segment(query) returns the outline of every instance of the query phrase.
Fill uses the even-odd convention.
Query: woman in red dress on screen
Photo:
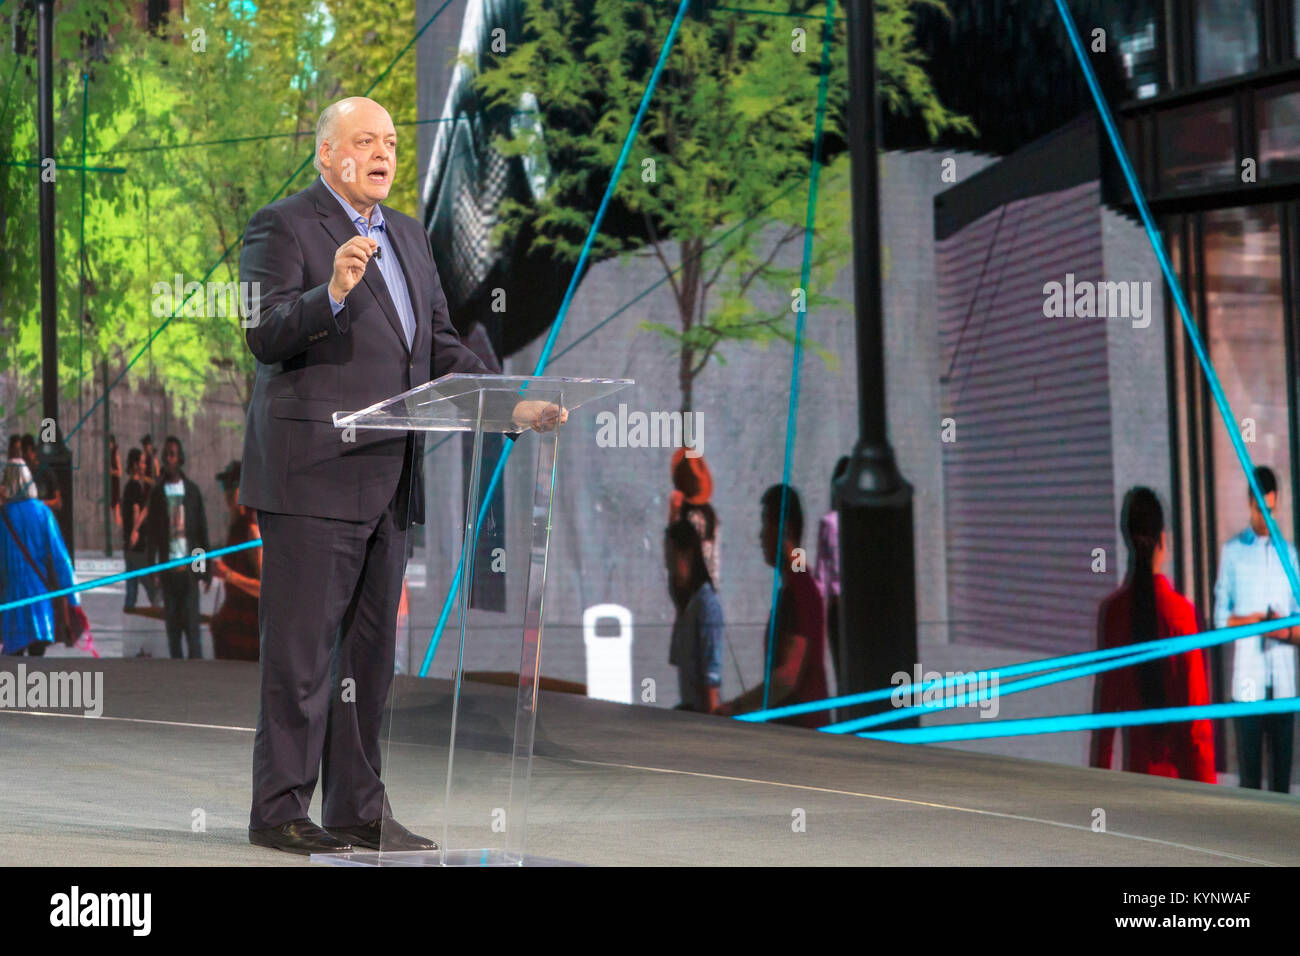
[[[1162,507],[1150,488],[1135,487],[1126,495],[1121,523],[1129,550],[1129,572],[1123,585],[1101,603],[1098,622],[1099,648],[1109,648],[1195,633],[1201,630],[1193,605],[1176,592],[1160,571],[1167,554]],[[1098,674],[1095,690],[1095,712],[1112,712],[1208,704],[1210,700],[1204,654],[1200,649]],[[1212,725],[1209,719],[1124,728],[1124,770],[1216,783]],[[1109,727],[1092,733],[1090,762],[1093,767],[1110,768],[1115,730]]]

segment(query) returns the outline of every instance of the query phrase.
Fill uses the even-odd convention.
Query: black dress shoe
[[[249,840],[251,844],[303,855],[351,852],[353,848],[351,844],[332,835],[305,817],[278,826],[266,828],[249,828]]]
[[[330,827],[330,832],[341,838],[347,839],[356,845],[387,852],[404,851],[438,851],[438,845],[433,841],[410,832],[392,818],[374,820],[367,824],[348,827]]]

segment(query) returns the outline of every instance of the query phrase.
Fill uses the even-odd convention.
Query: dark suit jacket
[[[239,503],[265,511],[357,521],[372,520],[389,504],[401,483],[414,523],[423,522],[423,434],[413,440],[404,432],[357,429],[352,443],[331,423],[333,411],[355,411],[451,372],[488,372],[474,354],[464,346],[451,323],[427,235],[416,219],[382,206],[389,247],[395,250],[404,273],[417,326],[412,348],[408,349],[399,318],[377,263],[372,261],[335,318],[327,297],[336,249],[358,232],[319,178],[308,189],[259,209],[245,229],[239,275],[247,298],[253,282],[260,283],[260,317],[244,336],[257,361],[255,385],[248,409]],[[402,470],[408,455],[415,461],[407,482]]]
[[[151,488],[143,524],[142,534],[149,563],[158,564],[172,560],[168,552],[169,536],[169,522],[168,509],[164,487],[166,480],[161,478]],[[211,549],[202,496],[196,484],[182,475],[184,490],[184,501],[187,550],[191,553],[197,548],[207,551]],[[205,559],[203,572],[191,571],[195,576],[206,582],[212,578],[209,563]]]

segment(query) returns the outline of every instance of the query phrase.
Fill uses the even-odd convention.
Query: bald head
[[[396,161],[396,131],[390,115],[382,106],[367,97],[348,97],[329,105],[322,111],[317,124],[314,164],[328,184],[359,212],[368,216],[376,203],[387,198],[395,175]]]
[[[339,100],[327,106],[321,113],[318,119],[315,142],[316,154],[313,159],[313,165],[319,171],[323,171],[320,155],[322,145],[327,142],[332,146],[337,145],[340,120],[355,111],[363,105],[382,111],[387,114],[379,104],[366,97],[354,96]]]

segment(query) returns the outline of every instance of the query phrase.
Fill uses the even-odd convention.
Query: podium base
[[[463,867],[575,866],[579,864],[525,854],[512,853],[499,849],[466,849],[462,850],[385,852],[363,850],[340,854],[311,854],[311,862],[340,866]]]

